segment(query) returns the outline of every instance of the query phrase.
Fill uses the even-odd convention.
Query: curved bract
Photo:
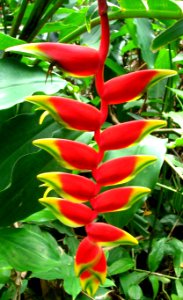
[[[47,60],[54,63],[66,72],[76,76],[88,76],[95,75],[98,69],[99,65],[99,52],[93,48],[77,45],[45,42],[46,43],[33,43],[20,45],[8,48],[6,51],[10,51],[26,53],[36,56],[44,60]]]
[[[102,95],[102,100],[108,104],[118,104],[136,100],[140,98],[146,90],[149,87],[153,85],[159,81],[160,80],[164,78],[176,75],[177,73],[176,71],[168,70],[164,69],[166,70],[143,70],[130,73],[114,78],[108,81],[104,84],[104,89]]]
[[[65,98],[56,96],[36,95],[34,96],[30,96],[26,98],[26,100],[35,104],[48,111],[54,119],[65,127],[69,129],[79,130],[84,131],[95,131],[99,129],[101,124],[100,120],[101,118],[101,114],[99,110],[89,104],[83,103],[73,99]]]
[[[97,222],[99,223],[91,223],[86,226],[86,231],[88,236],[91,240],[92,241],[98,245],[107,247],[109,246],[114,247],[120,245],[137,245],[138,243],[137,239],[136,239],[131,235],[125,231],[118,228],[109,224],[101,223]]]
[[[95,219],[97,215],[95,211],[92,210],[87,206],[83,204],[73,203],[67,200],[55,197],[46,197],[44,198],[39,199],[39,200],[42,204],[49,208],[54,215],[63,223],[68,226],[73,227],[79,227],[84,226],[90,223]]]
[[[93,173],[93,175],[97,183],[103,186],[105,186],[119,184],[127,182],[134,178],[139,172],[147,166],[156,161],[156,157],[155,156],[141,155],[138,155],[134,156],[127,156],[119,158],[114,159],[106,162],[99,166]]]
[[[61,165],[68,169],[75,170],[73,169],[80,170],[92,170],[96,168],[98,160],[97,153],[94,149],[84,144],[79,142],[62,139],[46,138],[48,139],[42,139],[36,140],[33,142],[36,146],[41,148],[45,150],[51,154]]]
[[[93,198],[97,193],[97,185],[91,180],[83,176],[72,174],[61,172],[49,172],[47,173],[43,173],[38,175],[37,177],[40,181],[44,182],[47,187],[53,189],[60,196],[73,202],[79,203],[86,202]]]
[[[143,119],[145,120],[139,120],[131,121],[120,124],[115,125],[110,127],[106,129],[101,133],[100,140],[100,146],[103,151],[110,150],[114,150],[128,147],[138,143],[147,135],[153,131],[164,126],[166,126],[166,121],[160,120],[147,120]]]

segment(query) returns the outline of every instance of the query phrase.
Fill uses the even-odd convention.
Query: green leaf
[[[11,270],[12,268],[9,263],[5,260],[4,255],[0,253],[0,284],[4,284],[8,282],[10,278],[11,274]]]
[[[38,124],[40,115],[38,112],[34,114],[22,114],[8,120],[3,123],[0,127],[0,138],[1,142],[0,153],[1,160],[0,161],[0,171],[1,177],[0,186],[0,190],[4,189],[10,183],[11,177],[12,169],[16,162],[20,157],[33,152],[37,151],[36,147],[32,145],[32,140],[43,137],[51,137],[54,131],[59,128],[57,124],[50,118],[46,118],[45,122],[41,125]]]
[[[153,10],[160,10],[165,11],[166,15],[167,13],[167,16],[170,11],[181,12],[181,8],[179,6],[177,1],[176,3],[170,0],[163,0],[159,1],[151,0],[147,0],[147,3],[150,9]]]
[[[136,0],[132,2],[133,1],[123,0],[119,0],[120,5],[122,9],[123,11],[123,9],[126,10],[146,10],[146,8],[142,0]]]
[[[138,18],[140,19],[135,19],[135,23],[137,28],[137,36],[138,46],[140,47],[142,54],[142,56],[144,60],[147,64],[149,68],[153,68],[154,66],[156,55],[152,52],[150,48],[154,35],[152,28],[152,26],[150,20],[142,18]]]
[[[56,242],[52,236],[46,232],[41,231],[37,226],[27,226],[24,228],[4,228],[0,229],[0,253],[4,255],[9,264],[18,271],[40,271],[51,270],[54,266],[61,267],[62,262],[61,255],[58,246]]]
[[[19,159],[13,168],[12,181],[11,185],[7,187],[7,188],[0,192],[0,204],[1,208],[0,213],[0,226],[5,226],[10,225],[15,222],[21,220],[26,217],[35,212],[40,210],[43,207],[39,204],[38,200],[42,195],[42,190],[38,186],[38,182],[36,178],[37,174],[42,170],[44,170],[44,167],[50,163],[50,156],[43,151],[37,151],[39,152],[26,155]]]
[[[153,299],[156,299],[159,289],[159,282],[158,277],[154,275],[150,275],[149,278],[149,280],[151,283],[153,291]]]
[[[168,164],[178,175],[182,180],[183,178],[183,169],[182,162],[174,155],[170,154],[166,154],[165,159],[165,160]]]
[[[148,260],[148,266],[150,271],[156,271],[158,268],[164,256],[166,244],[166,238],[162,238],[162,239],[154,241],[151,252],[149,253]]]
[[[24,44],[25,42],[16,38],[14,38],[1,32],[0,33],[0,50],[4,50],[9,47],[17,45]]]
[[[111,264],[108,269],[108,272],[110,276],[115,275],[126,272],[127,271],[133,268],[134,267],[134,263],[132,259],[130,258],[124,258],[120,259]]]
[[[129,296],[128,292],[129,292],[130,287],[136,285],[134,286],[138,285],[148,276],[147,273],[144,272],[140,273],[133,271],[135,272],[129,273],[131,274],[125,273],[120,275],[120,284],[124,292],[126,297],[128,298]]]
[[[183,271],[182,267],[183,259],[183,242],[175,238],[172,238],[167,241],[165,249],[165,254],[173,257],[173,264],[175,272],[177,277],[181,277],[181,275]]]
[[[183,35],[183,21],[182,19],[178,21],[166,30],[160,34],[153,40],[152,45],[152,50],[156,50],[177,39]],[[159,3],[161,2],[159,1],[158,1]]]
[[[44,92],[47,94],[51,94],[56,92],[62,89],[66,86],[66,81],[61,79],[57,76],[53,76],[53,82],[46,82],[46,74],[40,68],[36,67],[29,67],[18,61],[12,58],[7,58],[0,60],[0,109],[5,109],[24,101],[25,97],[33,94],[38,91]]]
[[[180,298],[182,297],[183,293],[183,285],[181,281],[180,280],[176,280],[175,283],[177,294]]]
[[[177,112],[172,111],[168,113],[164,113],[164,115],[167,119],[168,117],[172,118],[173,121],[178,124],[181,128],[182,130],[183,128],[183,111]]]
[[[131,286],[130,287],[128,293],[128,294],[131,299],[138,300],[142,299],[143,295],[142,289],[141,289],[139,285],[133,285]]]
[[[53,215],[49,209],[46,208],[41,210],[40,211],[33,214],[22,220],[22,222],[34,222],[40,224],[47,222],[52,221],[56,219],[54,215]]]
[[[58,264],[58,266],[54,266],[54,264],[50,271],[50,268],[49,270],[45,269],[45,270],[42,269],[33,271],[32,275],[31,273],[31,278],[39,278],[45,280],[50,280],[63,279],[68,278],[73,269],[73,258],[62,251],[60,259],[61,263],[61,268]]]

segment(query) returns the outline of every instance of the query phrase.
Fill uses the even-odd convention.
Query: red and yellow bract
[[[72,174],[61,172],[51,172],[47,173],[43,173],[38,175],[37,178],[45,183],[45,185],[52,189],[54,189],[56,193],[60,196],[69,200],[73,202],[81,203],[82,202],[86,202],[93,198],[97,193],[98,192],[98,188],[96,184],[91,180],[83,176]]]
[[[92,106],[88,104],[72,99],[55,96],[36,95],[34,96],[30,96],[26,98],[26,100],[35,104],[41,107],[49,112],[54,119],[65,127],[69,129],[79,130],[84,131],[95,131],[99,129],[101,124],[101,114],[99,110]]]
[[[61,165],[68,169],[75,170],[73,169],[82,170],[92,170],[96,168],[97,167],[98,159],[97,152],[92,148],[82,143],[74,141],[63,139],[48,138],[46,139],[42,139],[36,140],[32,143],[37,146],[45,150],[51,154]]]
[[[96,218],[97,214],[96,212],[92,210],[87,206],[83,204],[79,203],[74,203],[70,201],[64,199],[53,197],[44,197],[39,200],[42,204],[49,208],[56,217],[63,223],[68,226],[73,227],[80,227],[90,223]]]
[[[53,63],[62,69],[66,72],[76,76],[88,76],[95,75],[98,70],[99,66],[99,53],[96,49],[82,46],[78,45],[71,45],[62,43],[52,43],[46,42],[44,43],[33,43],[20,45],[8,48],[6,51],[11,51],[27,53],[35,55],[42,59],[45,59]]]

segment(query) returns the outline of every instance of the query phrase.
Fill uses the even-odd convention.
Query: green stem
[[[137,11],[137,10],[126,11],[118,10],[120,11],[109,13],[108,16],[109,20],[115,20],[127,18],[149,18],[168,19],[179,19],[183,17],[183,12],[166,11],[152,10],[149,11],[145,10],[141,10]],[[74,40],[80,35],[86,32],[87,28],[85,24],[75,30],[71,33],[61,39],[60,42],[70,42]],[[97,17],[92,20],[91,21],[91,28],[95,27],[95,26],[99,25],[100,21],[100,17]]]
[[[34,4],[34,6],[30,15],[19,37],[19,38],[24,40],[27,41],[29,40],[29,37],[31,33],[36,27],[40,19],[46,10],[49,5],[52,1],[53,0],[48,0],[42,1],[36,0]]]
[[[45,24],[53,15],[58,9],[61,5],[63,1],[64,0],[60,0],[56,2],[56,3],[39,22],[34,30],[33,30],[28,39],[29,42],[33,40],[38,33]]]
[[[179,280],[180,278],[173,276],[163,274],[149,271],[140,269],[134,269],[134,271],[148,274],[149,275],[154,275],[158,277],[164,277],[168,279],[175,280]]]
[[[28,1],[27,0],[23,0],[18,13],[16,17],[10,32],[10,36],[15,37],[16,37],[17,34],[22,21],[24,15],[28,4]]]
[[[162,187],[159,194],[159,197],[157,207],[155,214],[155,218],[153,223],[152,225],[152,229],[153,229],[150,237],[149,244],[148,252],[150,252],[152,247],[152,244],[155,233],[155,229],[157,221],[160,211],[163,200],[163,196],[164,190]],[[163,183],[166,176],[167,168],[165,164],[163,167],[162,176],[163,181],[162,179]]]
[[[7,27],[6,18],[6,14],[5,5],[6,5],[4,1],[2,1],[2,12],[4,24],[4,33],[7,34]]]

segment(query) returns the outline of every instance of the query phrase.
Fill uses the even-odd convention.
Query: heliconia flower
[[[110,224],[102,223],[97,222],[99,223],[91,223],[86,226],[86,231],[89,238],[92,241],[100,246],[106,247],[111,246],[109,247],[114,247],[120,245],[137,245],[138,243],[137,239],[125,231],[114,226]]]
[[[51,138],[45,138],[47,139],[42,139],[34,140],[33,143],[34,145],[39,147],[45,150],[51,154],[60,164],[66,168],[70,169],[85,170],[93,170],[97,165],[98,160],[97,156],[97,152],[92,148],[82,143],[74,141],[61,139]]]
[[[11,51],[27,53],[35,55],[42,59],[46,59],[49,61],[54,63],[66,72],[78,76],[88,76],[95,75],[98,69],[99,65],[99,53],[96,49],[78,45],[70,44],[52,43],[46,42],[44,43],[36,43],[24,44],[7,48],[6,51]]]
[[[83,204],[75,203],[71,202],[67,200],[55,197],[45,197],[38,200],[44,205],[49,208],[52,213],[63,223],[68,226],[73,227],[79,227],[84,226],[89,223],[93,221],[96,217],[97,216],[96,212],[95,212],[87,206]]]
[[[55,120],[63,125],[67,128],[76,130],[89,131],[95,131],[100,128],[100,123],[101,115],[100,111],[91,105],[77,101],[78,100],[70,99],[56,96],[38,95],[33,96],[26,97],[26,100],[40,106],[44,109],[48,111]]]
[[[90,202],[94,210],[98,213],[104,213],[118,211],[125,210],[129,208],[140,199],[144,196],[148,194],[150,191],[150,189],[143,187],[129,186],[131,187],[125,187],[117,188],[110,190],[108,190],[98,195],[90,200]]]
[[[83,291],[86,291],[87,294],[92,297],[93,296],[95,295],[98,289],[100,284],[100,280],[89,271],[84,271],[80,276],[80,283]]]
[[[100,165],[97,169],[93,171],[93,175],[97,183],[103,186],[113,185],[116,184],[123,183],[127,182],[132,179],[143,169],[147,166],[154,162],[157,158],[155,156],[143,155],[136,155],[132,156],[126,156],[110,160]]]
[[[98,288],[99,284],[104,284],[106,278],[107,268],[106,259],[103,250],[102,251],[102,252],[100,260],[92,267],[91,267],[82,273],[81,272],[80,279],[81,285],[83,290],[85,290],[90,296],[94,296]]]
[[[147,120],[143,119],[145,120],[139,120],[131,121],[115,125],[108,128],[103,131],[100,136],[100,147],[103,151],[108,150],[114,150],[124,148],[135,144],[140,142],[145,136],[154,130],[155,130],[162,127],[167,125],[166,121],[160,120]]]
[[[104,101],[108,103],[109,104],[118,104],[130,101],[139,99],[141,97],[148,87],[153,85],[159,81],[160,80],[167,77],[173,76],[177,74],[177,72],[172,70],[163,70],[159,69],[161,70],[143,70],[134,72],[119,76],[108,81],[104,84],[103,94],[101,95],[102,101]]]
[[[98,191],[97,189],[97,185],[91,180],[83,176],[77,175],[61,172],[49,172],[47,173],[43,173],[38,175],[37,178],[42,181],[46,184],[46,186],[50,187],[55,190],[56,193],[60,196],[73,202],[77,202],[79,203],[88,201],[96,195]]]
[[[103,252],[101,247],[95,243],[87,237],[85,237],[81,242],[77,250],[75,259],[75,263],[74,267],[76,275],[79,276],[85,271],[90,268],[94,267],[100,260]]]

